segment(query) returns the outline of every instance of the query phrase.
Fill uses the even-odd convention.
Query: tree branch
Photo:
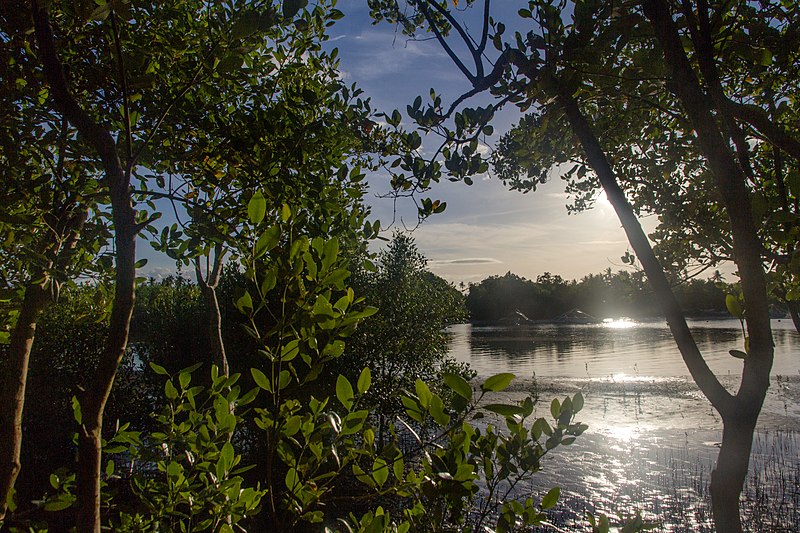
[[[132,128],[130,110],[130,103],[128,91],[127,77],[120,38],[114,10],[112,9],[110,15],[111,24],[115,50],[118,62],[119,74],[123,100],[123,112],[126,140],[126,153],[127,163],[125,169],[126,176],[130,177],[131,170],[133,165],[132,144]]]
[[[447,43],[446,40],[428,11],[424,1],[421,5],[421,10],[426,20],[434,33],[437,40],[450,58],[459,69],[474,86],[475,81],[475,77],[464,64]]]

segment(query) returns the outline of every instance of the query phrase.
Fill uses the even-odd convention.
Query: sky
[[[590,273],[627,268],[619,258],[629,249],[625,235],[613,210],[603,196],[599,197],[595,208],[584,213],[568,215],[566,207],[569,201],[564,191],[564,183],[556,176],[533,192],[526,194],[507,190],[501,181],[488,175],[474,177],[473,186],[445,181],[435,186],[428,196],[448,203],[445,212],[431,217],[412,232],[418,247],[428,261],[429,269],[455,284],[477,282],[490,276],[511,272],[533,280],[546,271],[569,279],[578,279]],[[412,40],[395,31],[395,26],[384,22],[373,26],[365,0],[340,0],[336,6],[346,15],[329,30],[330,39],[326,47],[339,49],[341,76],[349,83],[357,83],[371,100],[374,109],[389,112],[397,108],[402,112],[420,94],[426,102],[430,88],[435,88],[446,104],[472,87],[435,40]],[[374,218],[380,219],[387,238],[397,229],[417,226],[416,208],[410,200],[394,203],[378,196],[389,191],[388,176],[377,174],[368,177],[371,189],[368,198]],[[175,273],[175,264],[141,241],[139,255],[150,260],[141,273],[146,276],[159,277]],[[504,0],[492,4],[493,17],[504,22],[511,32],[521,20],[515,13],[528,2]],[[495,133],[482,148],[486,150],[523,115],[512,106],[497,114],[493,122]],[[480,27],[471,17],[481,16],[478,8],[459,13],[468,26]],[[426,139],[421,150],[434,151],[436,139]],[[644,220],[645,229],[654,227],[656,221]],[[372,247],[376,252],[384,242],[376,241]],[[184,268],[183,275],[191,276],[193,272]],[[413,127],[412,123],[404,122],[405,127]]]
[[[564,183],[556,176],[533,192],[526,194],[507,190],[499,179],[485,175],[476,178],[472,186],[444,181],[433,189],[429,196],[448,202],[445,212],[430,218],[412,232],[419,249],[428,258],[430,270],[452,282],[477,282],[491,275],[501,275],[509,271],[532,280],[545,271],[573,279],[610,268],[614,270],[625,268],[620,258],[628,249],[626,237],[612,208],[601,195],[592,211],[568,215],[565,205],[570,202],[564,192]],[[372,100],[373,107],[390,112],[397,107],[402,113],[418,94],[425,97],[433,86],[447,103],[472,87],[435,40],[409,40],[388,23],[371,24],[365,0],[341,0],[337,6],[346,16],[331,29],[331,45],[339,48],[342,76],[349,82],[356,82]],[[386,226],[393,218],[393,202],[375,197],[389,188],[386,176],[371,176],[373,214]],[[492,4],[493,15],[512,29],[517,10],[528,3],[505,0]],[[487,141],[489,145],[521,118],[520,112],[512,107],[503,111],[493,122],[496,134]],[[416,210],[409,200],[397,210],[407,227],[416,225]],[[436,141],[430,138],[422,146],[431,150]],[[644,227],[655,225],[653,220],[645,220]],[[478,9],[461,16],[479,14]]]

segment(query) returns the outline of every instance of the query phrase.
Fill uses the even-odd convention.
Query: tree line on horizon
[[[466,304],[472,321],[491,322],[501,320],[518,311],[531,320],[548,320],[574,309],[578,309],[599,319],[625,317],[640,319],[661,316],[661,311],[643,272],[623,270],[612,272],[610,268],[601,273],[587,275],[578,280],[567,280],[559,275],[546,272],[540,275],[533,281],[509,272],[503,275],[494,275],[476,283],[469,283],[466,288]],[[674,289],[677,299],[687,316],[715,315],[729,316],[726,306],[726,295],[738,293],[737,285],[723,282],[718,275],[708,279],[690,279],[676,285]],[[778,302],[773,302],[778,312],[785,311]]]

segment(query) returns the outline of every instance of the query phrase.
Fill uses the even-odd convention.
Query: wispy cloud
[[[461,259],[439,260],[428,261],[430,265],[472,265],[495,264],[502,264],[502,261],[494,258],[459,258]]]

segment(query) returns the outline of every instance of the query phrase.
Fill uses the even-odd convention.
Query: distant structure
[[[596,324],[601,322],[599,319],[577,308],[574,308],[552,319],[550,322],[560,324]]]
[[[532,323],[530,319],[519,310],[515,310],[515,311],[498,320],[497,323],[498,325],[507,326],[517,326]]]

